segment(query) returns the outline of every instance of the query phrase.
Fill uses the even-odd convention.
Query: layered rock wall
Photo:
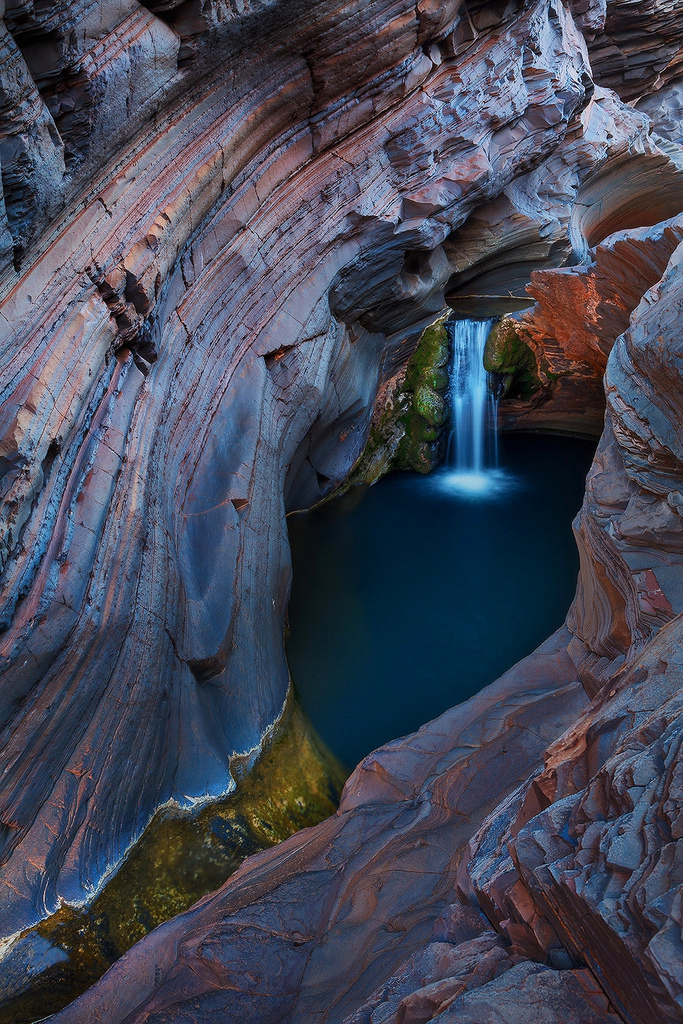
[[[511,367],[504,366],[505,354],[492,351],[489,369],[528,375],[528,396],[504,399],[500,409],[501,429],[544,430],[600,437],[605,416],[603,378],[609,354],[616,340],[628,326],[630,317],[646,291],[660,279],[669,259],[683,237],[683,221],[677,217],[649,228],[623,230],[607,237],[595,249],[591,263],[555,269],[533,271],[526,291],[535,302],[530,310],[504,322],[514,341]]]
[[[230,791],[229,757],[256,747],[282,709],[289,682],[281,638],[289,585],[284,510],[311,504],[342,478],[362,447],[381,367],[407,331],[441,307],[450,270],[440,245],[473,209],[553,151],[586,102],[587,54],[565,8],[539,3],[490,15],[450,8],[348,6],[332,16],[323,3],[301,22],[294,7],[275,5],[258,15],[259,47],[254,49],[255,14],[213,25],[201,46],[214,55],[178,72],[184,82],[159,86],[168,100],[136,131],[141,105],[127,122],[130,144],[111,164],[92,143],[87,190],[74,171],[60,193],[65,215],[36,242],[19,275],[6,277],[3,389],[3,675],[5,932],[13,933],[66,903],[88,901],[160,805],[192,806]],[[127,46],[132,75],[147,50]],[[487,82],[492,104],[482,106],[482,82]],[[98,38],[109,41],[113,29],[101,23]]]
[[[416,1024],[428,1021],[521,1021],[648,1024],[682,1020],[680,819],[681,652],[681,521],[679,512],[681,395],[678,319],[682,293],[679,243],[658,282],[645,293],[609,357],[606,380],[607,422],[575,526],[582,556],[578,593],[564,629],[485,691],[409,736],[369,755],[350,778],[337,816],[249,862],[217,893],[138,944],[86,995],[56,1019],[67,1024],[88,1015],[104,1022],[208,1021],[236,1012],[256,1021],[342,1021],[346,1024]]]
[[[474,937],[448,933],[453,948],[480,937],[488,959],[477,998],[457,989],[469,951],[428,950],[432,982],[450,981],[451,1017],[488,1013],[500,964],[513,1021],[516,993],[545,992],[538,1005],[574,1006],[585,996],[587,1021],[629,1014],[643,984],[657,1013],[678,1014],[669,943],[677,911],[663,869],[640,889],[658,908],[628,943],[633,987],[617,998],[621,974],[586,941],[565,942],[540,858],[522,853],[498,887],[466,872],[468,841],[516,822],[517,804],[495,806],[521,785],[529,824],[556,799],[547,782],[528,783],[550,742],[573,724],[578,738],[602,696],[624,679],[662,625],[673,631],[678,610],[679,426],[677,341],[666,310],[675,310],[682,166],[673,128],[681,34],[675,4],[435,3],[259,3],[238,11],[220,0],[142,5],[130,0],[114,4],[8,3],[5,11],[0,136],[3,192],[0,367],[2,851],[2,936],[9,939],[64,906],[87,906],[159,809],[194,809],[231,791],[233,756],[254,757],[282,710],[290,683],[281,640],[290,576],[284,512],[312,505],[344,478],[364,445],[378,385],[394,372],[449,295],[520,298],[532,271],[581,264],[538,279],[537,340],[595,375],[635,306],[631,325],[610,356],[609,421],[577,529],[582,551],[581,583],[567,629],[480,698],[364,762],[350,783],[339,815],[246,866],[226,887],[146,940],[63,1019],[209,1020],[218,1013],[254,1020],[380,1018],[378,992],[428,940],[440,911],[470,899],[489,914]],[[676,836],[668,782],[652,792],[654,851]],[[566,309],[579,297],[595,311],[567,336],[547,314],[546,296],[562,294]],[[500,907],[516,884],[529,916]],[[646,44],[651,75],[638,56],[647,19],[658,29]],[[589,884],[592,920],[612,920]],[[666,137],[655,135],[646,109],[662,117]],[[583,857],[573,823],[567,857]],[[259,970],[244,971],[259,946]],[[550,812],[538,828],[554,834]]]

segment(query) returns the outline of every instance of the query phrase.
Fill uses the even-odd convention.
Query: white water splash
[[[484,348],[494,320],[458,320],[450,322],[452,352],[449,370],[452,423],[447,456],[447,472],[440,478],[443,488],[473,499],[500,493],[506,486],[505,476],[498,470],[497,423],[497,398],[490,385],[489,376],[483,365]]]

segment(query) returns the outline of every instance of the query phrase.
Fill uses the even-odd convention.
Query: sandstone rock
[[[522,1024],[531,1020],[538,1024],[596,1024],[603,1022],[617,1024],[619,1017],[609,1009],[607,1001],[588,971],[571,971],[557,972],[540,965],[526,963],[513,968],[499,979],[481,988],[460,997],[440,1016],[444,1023],[473,1024]]]
[[[482,820],[502,789],[515,788],[537,762],[538,755],[586,703],[582,688],[572,679],[573,665],[565,652],[568,634],[563,630],[537,652],[476,697],[440,717],[406,740],[397,740],[366,758],[348,780],[337,815],[315,829],[298,833],[273,850],[249,859],[223,888],[134,947],[94,987],[56,1018],[59,1023],[92,1017],[103,1021],[183,1020],[189,1012],[199,1021],[240,1013],[255,1021],[328,1019],[341,1022],[400,969],[397,992],[403,997],[401,977],[423,970],[418,964],[402,968],[408,956],[431,942],[433,922],[453,899],[458,855],[477,821]],[[466,959],[463,946],[436,941],[432,952],[455,964]],[[489,935],[493,972],[504,950]]]
[[[524,911],[523,893],[534,914],[553,925],[545,937],[569,950],[576,962],[588,964],[626,1021],[680,1020],[680,965],[683,951],[676,919],[681,877],[676,858],[680,793],[677,780],[681,723],[681,673],[677,622],[662,630],[610,692],[594,702],[565,737],[549,749],[546,770],[533,782],[547,808],[537,813],[537,802],[529,806],[530,791],[525,792],[523,805],[499,816],[500,841],[492,848],[488,822],[475,842],[469,873],[477,890],[485,894],[489,916],[533,927],[533,920]]]
[[[127,6],[88,15],[72,43],[85,60],[96,38],[113,47],[109,83],[129,74],[156,88],[108,141],[128,139],[116,165],[108,165],[95,142],[54,201],[64,204],[88,177],[87,193],[33,243],[22,274],[6,277],[0,355],[3,478],[2,697],[5,933],[11,935],[57,910],[90,901],[162,804],[186,810],[231,791],[230,757],[254,749],[281,712],[289,683],[281,637],[290,580],[284,510],[311,506],[343,479],[364,445],[378,381],[416,328],[443,306],[443,285],[451,271],[440,245],[471,211],[553,152],[586,101],[587,56],[567,11],[538,1],[529,11],[502,10],[492,24],[474,10],[475,35],[465,43],[461,12],[424,13],[423,27],[439,24],[433,61],[416,42],[415,5],[350,5],[333,11],[321,0],[313,17],[293,22],[284,2],[220,22],[220,4],[206,10],[212,26],[195,39],[197,58],[165,87],[172,45],[163,20],[131,44]],[[21,8],[7,22],[28,45],[48,30]],[[58,7],[53,28],[65,38],[80,9]],[[145,79],[146,55],[159,37],[159,77]],[[102,139],[104,107],[95,106],[89,139]],[[50,68],[61,74],[69,55],[61,49]],[[520,36],[532,43],[519,64]],[[260,59],[249,48],[258,31]],[[490,64],[508,72],[491,78]],[[151,24],[138,7],[131,16]]]
[[[519,319],[521,339],[533,350],[539,387],[528,402],[508,400],[501,406],[501,423],[504,428],[550,429],[598,436],[602,430],[604,405],[602,380],[610,351],[615,341],[628,327],[630,317],[646,291],[659,280],[671,256],[683,237],[683,219],[676,217],[650,228],[628,229],[611,235],[595,248],[594,262],[586,266],[534,271],[528,291],[536,304]]]
[[[681,299],[680,243],[656,285],[646,292],[610,355],[606,378],[608,409],[606,428],[587,485],[585,502],[576,528],[583,558],[579,589],[568,623],[576,636],[569,648],[593,702],[571,730],[547,751],[545,770],[487,821],[474,841],[468,876],[487,913],[527,955],[543,956],[559,946],[569,951],[575,963],[587,963],[625,1021],[682,1020],[679,900],[683,875],[678,864],[680,799],[679,766],[681,679],[680,652],[681,523],[678,505],[670,490],[679,473],[680,388],[676,355],[680,344],[676,321]]]
[[[215,1013],[255,1013],[254,1019],[351,1021],[488,1020],[607,1021],[680,1020],[680,871],[679,858],[680,624],[667,595],[677,601],[678,505],[669,495],[678,453],[676,403],[682,392],[676,381],[676,314],[680,291],[679,246],[656,286],[645,295],[611,354],[607,378],[608,426],[590,476],[579,528],[583,538],[581,583],[570,621],[573,637],[565,633],[482,695],[366,759],[350,780],[337,817],[245,866],[218,894],[142,942],[84,997],[57,1018],[61,1023],[97,1014],[102,1021],[133,1021],[210,1020]],[[549,669],[569,680],[574,663],[594,700],[547,750],[544,766],[514,786],[508,774],[508,796],[489,815],[480,796],[497,789],[522,748],[509,714],[496,701],[514,685],[549,678]],[[253,951],[253,923],[271,916],[269,945],[258,954],[266,970],[254,983],[274,977],[268,965],[277,949],[279,987],[263,997],[236,977]],[[453,914],[438,907],[448,893],[478,903],[499,936],[466,914],[455,916],[452,953],[444,948]],[[208,935],[220,945],[223,967],[209,975],[202,964]],[[554,725],[536,703],[528,723],[553,731],[562,712],[553,695]],[[471,834],[476,818],[482,822],[468,852],[459,837]],[[634,601],[632,570],[648,598]],[[468,950],[485,949],[476,969],[467,960]],[[349,839],[364,836],[349,860]],[[449,868],[435,868],[445,846]],[[659,585],[660,564],[673,570]],[[490,759],[492,742],[505,758]],[[401,876],[410,875],[410,898]]]
[[[675,0],[653,1],[634,4],[624,0],[611,0],[606,4],[604,29],[596,34],[590,45],[591,62],[600,83],[613,89],[623,98],[630,100],[658,88],[680,72],[683,37],[678,6]],[[596,19],[595,27],[600,28],[600,21]]]
[[[312,505],[339,485],[364,447],[377,391],[406,362],[419,331],[444,307],[444,293],[464,299],[488,290],[518,306],[531,271],[541,269],[537,309],[525,320],[548,383],[567,368],[591,396],[557,393],[559,411],[526,409],[527,425],[596,429],[594,394],[609,348],[607,423],[577,527],[583,570],[567,629],[473,701],[367,758],[350,779],[338,815],[246,863],[228,884],[142,941],[59,1020],[335,1020],[354,1014],[427,945],[444,907],[476,899],[504,939],[490,939],[491,964],[528,958],[468,993],[476,969],[413,976],[398,1005],[416,1018],[442,1006],[451,1019],[491,1019],[504,1001],[511,1022],[531,1003],[538,1020],[562,1020],[580,1004],[587,1021],[613,1019],[606,992],[626,1019],[680,1019],[675,787],[673,706],[661,731],[646,697],[615,720],[600,717],[606,695],[668,673],[638,658],[670,658],[680,615],[681,422],[679,356],[681,157],[673,135],[654,134],[646,112],[625,104],[678,81],[681,26],[673,3],[407,3],[256,2],[35,4],[13,0],[6,9],[0,141],[6,223],[0,231],[0,557],[3,939],[22,941],[38,961],[55,960],[28,930],[63,907],[89,906],[162,806],[189,813],[232,792],[235,755],[253,759],[283,709],[290,683],[281,639],[290,581],[284,512]],[[630,762],[630,733],[644,763]],[[479,832],[469,875],[467,844]]]
[[[353,1014],[346,1018],[344,1024],[388,1024],[400,1021],[404,1024],[422,1024],[444,1010],[463,992],[483,985],[512,967],[512,963],[499,936],[492,930],[484,934],[455,946],[444,943],[430,943],[417,953]]]

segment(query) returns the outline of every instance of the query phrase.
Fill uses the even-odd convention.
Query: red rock
[[[466,1021],[608,1022],[681,1020],[678,721],[683,435],[680,337],[681,163],[674,121],[682,31],[673,2],[488,4],[316,1],[304,15],[283,0],[237,10],[220,0],[194,6],[121,4],[7,4],[0,118],[4,217],[0,231],[1,649],[3,937],[33,925],[63,905],[86,905],[161,806],[189,808],[230,791],[232,755],[254,755],[282,709],[290,681],[281,640],[291,574],[283,514],[312,505],[344,478],[363,446],[376,394],[449,294],[480,297],[486,284],[518,300],[533,269],[537,306],[525,319],[546,378],[545,404],[507,410],[526,425],[596,431],[600,377],[606,361],[607,420],[576,527],[582,561],[579,588],[565,629],[481,695],[365,759],[349,780],[338,815],[245,863],[226,885],[146,938],[56,1021],[341,1021],[365,1010]],[[464,902],[480,908],[496,931],[446,944],[432,930],[452,927],[443,909]],[[665,135],[609,89],[655,113]],[[467,945],[486,951],[483,965],[468,967]],[[646,94],[661,84],[667,94],[650,105]]]

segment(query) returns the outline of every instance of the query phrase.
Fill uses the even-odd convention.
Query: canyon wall
[[[664,766],[673,719],[642,682],[653,673],[668,695],[677,674],[665,644],[676,636],[680,418],[675,314],[683,174],[677,128],[681,26],[677,3],[523,2],[252,2],[237,8],[220,0],[64,4],[14,1],[4,5],[0,153],[4,206],[0,219],[1,659],[2,938],[10,941],[64,907],[87,907],[159,810],[193,810],[234,789],[233,758],[253,759],[282,713],[290,684],[281,638],[291,579],[284,513],[312,505],[341,482],[363,449],[377,393],[448,299],[523,299],[533,270],[529,337],[578,378],[599,379],[610,348],[607,425],[576,529],[583,558],[579,592],[565,629],[479,698],[365,760],[350,781],[337,816],[247,863],[222,890],[143,940],[63,1020],[211,1020],[218,1014],[255,1020],[427,1020],[400,1002],[431,1005],[416,977],[447,987],[451,1019],[490,1012],[480,1007],[530,991],[540,1007],[586,1005],[585,1019],[639,1019],[633,1003],[646,991],[651,1013],[680,1019],[666,859],[675,837],[673,783],[663,767],[637,807],[621,773],[626,749]],[[636,832],[649,813],[654,823],[645,873],[631,895],[629,866],[604,857],[610,827]],[[630,901],[641,909],[626,939],[614,931]],[[568,334],[560,312],[578,303],[577,326]],[[588,876],[578,895],[565,896],[580,870]],[[572,919],[595,922],[579,942]],[[633,969],[614,968],[626,948]],[[590,814],[594,846],[583,845]]]
[[[463,1024],[535,1021],[539,1024],[650,1024],[683,1020],[681,916],[681,635],[683,535],[680,514],[682,388],[679,319],[683,298],[683,242],[676,247],[659,281],[645,293],[607,361],[607,420],[575,526],[581,555],[580,585],[566,625],[537,651],[473,699],[368,756],[350,777],[336,816],[245,862],[225,886],[139,943],[57,1021],[64,1024],[85,1019],[133,1024],[242,1018],[257,1022],[330,1020],[353,1024],[420,1024],[435,1019]]]

